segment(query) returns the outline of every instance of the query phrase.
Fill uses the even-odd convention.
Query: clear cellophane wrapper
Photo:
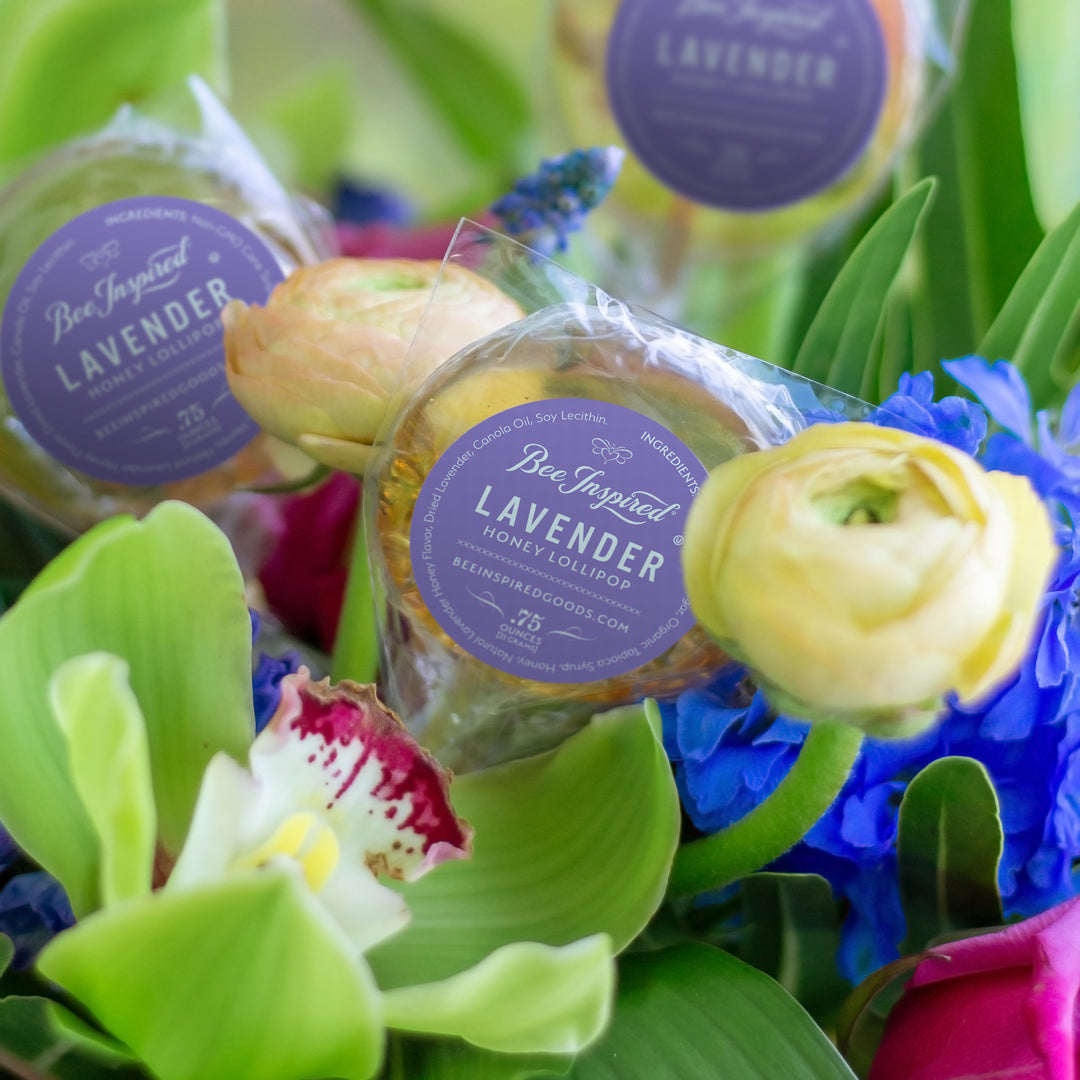
[[[785,205],[747,213],[724,209],[687,199],[661,182],[630,151],[613,191],[594,224],[605,229],[614,247],[632,249],[639,260],[655,249],[661,277],[673,269],[665,264],[677,249],[683,260],[694,255],[739,263],[817,235],[840,231],[883,189],[899,159],[930,122],[953,83],[970,5],[969,0],[867,0],[881,26],[886,66],[886,84],[881,109],[867,143],[850,168],[821,189]],[[609,37],[621,0],[556,0],[551,7],[548,87],[542,110],[552,147],[627,144],[611,109],[605,72]],[[829,5],[788,5],[810,14]],[[740,21],[737,12],[728,21]]]
[[[125,105],[101,131],[63,145],[3,178],[8,182],[0,193],[0,311],[25,262],[59,228],[90,209],[121,199],[149,195],[185,198],[225,212],[256,234],[270,249],[284,274],[335,253],[329,219],[316,205],[285,192],[239,126],[204,83],[196,77],[142,111]],[[145,513],[162,499],[180,499],[211,512],[237,490],[279,482],[296,455],[261,432],[248,445],[214,468],[193,477],[164,484],[140,486],[104,481],[72,469],[55,459],[29,435],[0,387],[0,494],[67,533],[79,532],[117,512]]]
[[[469,654],[432,616],[418,586],[409,534],[422,483],[445,451],[464,433],[489,417],[528,402],[563,399],[613,403],[644,415],[672,432],[708,470],[739,454],[782,443],[815,419],[860,419],[870,406],[757,359],[702,339],[652,314],[606,295],[601,289],[517,243],[470,222],[463,222],[446,258],[491,280],[519,303],[524,317],[455,354],[431,372],[429,362],[437,320],[426,317],[421,323],[365,480],[365,527],[381,622],[383,687],[391,705],[448,767],[464,771],[548,748],[585,723],[593,713],[650,697],[664,700],[706,680],[727,659],[697,625],[662,653],[627,673],[587,682],[546,682],[505,673]]]

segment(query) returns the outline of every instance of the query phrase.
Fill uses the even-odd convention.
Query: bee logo
[[[99,267],[107,268],[110,262],[119,256],[119,243],[115,240],[109,240],[98,249],[84,253],[79,260],[82,266],[89,271]]]
[[[597,437],[592,440],[593,453],[601,456],[605,463],[623,464],[630,460],[633,455],[630,449],[622,446],[616,447],[607,439]]]

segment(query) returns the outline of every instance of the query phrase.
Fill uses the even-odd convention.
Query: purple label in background
[[[38,443],[65,465],[100,479],[134,485],[169,483],[209,470],[232,456],[256,435],[258,427],[232,397],[225,378],[221,309],[232,298],[261,303],[284,276],[273,254],[257,236],[225,212],[181,198],[147,196],[122,200],[93,209],[64,225],[39,248],[20,273],[8,299],[0,326],[0,375],[15,414]]]
[[[518,406],[489,418],[462,435],[440,458],[420,489],[410,530],[412,567],[422,597],[439,625],[467,652],[499,670],[540,682],[575,683],[595,681],[632,671],[674,645],[695,624],[684,589],[680,555],[684,518],[707,472],[690,450],[664,426],[628,408],[595,400],[557,399]]]
[[[665,185],[696,202],[737,211],[764,211],[806,198],[838,179],[854,164],[874,132],[886,94],[887,62],[882,26],[869,0],[622,0],[610,35],[607,56],[607,82],[612,111],[630,147],[646,168]]]

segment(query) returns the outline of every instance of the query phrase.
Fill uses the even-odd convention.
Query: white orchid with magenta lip
[[[101,1028],[92,1038],[121,1061],[135,1059],[161,1080],[303,1080],[319,1077],[371,1080],[383,1066],[388,1030],[458,1037],[484,1050],[513,1054],[572,1054],[591,1043],[608,1024],[614,988],[613,954],[638,934],[661,900],[679,832],[678,802],[653,713],[638,706],[599,718],[555,752],[456,780],[451,808],[449,776],[378,701],[372,687],[313,681],[306,670],[283,680],[281,702],[266,729],[252,742],[250,629],[239,569],[225,536],[192,508],[166,502],[140,522],[117,518],[88,533],[52,564],[0,621],[0,734],[8,764],[0,789],[0,819],[22,848],[63,883],[79,921],[40,954],[39,972],[76,999]]]
[[[449,777],[436,760],[418,746],[397,718],[380,703],[373,688],[345,681],[334,689],[327,680],[313,682],[306,667],[282,680],[280,705],[249,753],[250,772],[226,754],[217,754],[208,766],[184,849],[166,886],[172,890],[213,882],[235,871],[281,866],[296,870],[344,930],[360,954],[408,922],[408,908],[402,896],[377,882],[377,875],[412,882],[444,860],[469,856],[472,830],[455,816],[448,799]]]

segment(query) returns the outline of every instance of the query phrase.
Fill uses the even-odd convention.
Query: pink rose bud
[[[867,1080],[1077,1080],[1077,998],[1080,987],[1080,900],[1079,896],[1040,915],[997,932],[969,938],[937,947],[919,965],[891,1015]]]

